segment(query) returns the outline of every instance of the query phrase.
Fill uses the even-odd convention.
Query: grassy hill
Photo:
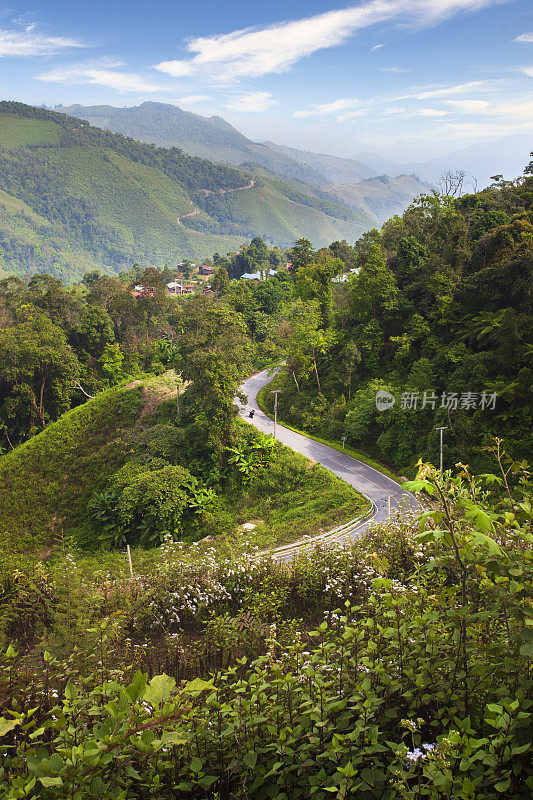
[[[303,235],[317,245],[325,245],[335,238],[355,239],[373,224],[366,215],[336,203],[326,203],[308,189],[261,177],[252,188],[232,193],[233,189],[250,184],[251,174],[189,156],[177,149],[156,148],[92,126],[68,116],[16,103],[0,103],[0,207],[3,211],[0,224],[0,273],[31,274],[44,271],[70,281],[97,267],[113,274],[135,262],[158,267],[178,262],[183,257],[198,258],[237,249],[243,241],[259,235],[276,244],[287,245]],[[195,216],[178,222],[178,217],[191,211],[191,206],[199,210]]]
[[[87,507],[94,493],[106,490],[116,472],[127,464],[161,461],[160,454],[164,452],[168,460],[178,462],[180,429],[175,426],[175,377],[171,372],[158,377],[142,377],[101,393],[91,400],[67,413],[36,436],[0,458],[0,554],[45,553],[65,534],[72,534],[82,547],[97,544],[100,531],[88,524]],[[284,543],[346,521],[361,512],[368,504],[356,491],[318,465],[310,467],[307,459],[280,446],[274,461],[269,466],[268,478],[221,494],[217,520],[229,534],[250,519],[261,520],[257,533],[262,543],[277,542]],[[205,530],[198,529],[200,537],[215,532],[209,527]]]

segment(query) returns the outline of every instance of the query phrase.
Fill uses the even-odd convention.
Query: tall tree
[[[241,382],[250,364],[251,346],[242,316],[222,302],[214,302],[211,297],[199,297],[189,300],[183,319],[183,331],[176,339],[177,356],[175,367],[190,384],[183,397],[184,403],[194,423],[199,442],[216,454],[219,459],[230,440],[237,409],[234,403]]]
[[[79,363],[67,340],[63,331],[42,314],[31,314],[27,319],[16,326],[0,331],[0,361],[2,368],[0,383],[1,413],[5,420],[17,433],[19,438],[24,438],[36,423],[44,428],[47,422],[55,419],[69,407],[70,391],[79,374]]]

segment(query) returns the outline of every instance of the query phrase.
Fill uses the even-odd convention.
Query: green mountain
[[[276,144],[272,142],[265,142],[268,147],[295,160],[302,165],[320,174],[321,178],[320,185],[356,182],[377,176],[376,170],[361,161],[298,149],[283,145]]]
[[[125,135],[141,141],[165,147],[179,147],[189,154],[210,160],[237,166],[260,166],[279,176],[300,181],[312,186],[319,186],[325,182],[323,174],[295,158],[289,153],[285,153],[266,143],[257,143],[250,140],[219,116],[206,117],[185,111],[174,105],[147,101],[136,107],[90,106],[73,105],[68,107],[56,106],[56,111],[89,121],[92,125]]]
[[[366,214],[327,200],[302,183],[290,184],[265,173],[256,175],[191,156],[175,148],[163,149],[94,127],[84,121],[44,109],[2,101],[0,111],[0,270],[5,273],[24,274],[47,272],[69,281],[96,267],[113,274],[136,262],[149,266],[171,265],[184,257],[197,258],[237,249],[244,241],[258,235],[273,243],[285,246],[304,236],[318,246],[343,238],[354,240],[374,223]]]

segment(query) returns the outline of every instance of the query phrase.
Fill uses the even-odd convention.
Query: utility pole
[[[126,547],[128,562],[129,566],[130,578],[133,578],[133,571],[131,555],[130,546],[131,545],[127,544]]]
[[[449,428],[446,426],[439,426],[441,427],[436,427],[435,430],[438,430],[440,434],[440,472],[442,476],[443,470],[443,434],[444,430],[446,430]]]
[[[270,392],[275,395],[274,408],[274,438],[276,438],[277,413],[278,399],[278,394],[282,391],[280,390],[274,390]]]

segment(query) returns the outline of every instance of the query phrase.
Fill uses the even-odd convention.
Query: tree
[[[83,351],[93,358],[97,359],[101,357],[107,345],[113,343],[115,338],[112,320],[106,310],[98,306],[87,306],[81,311],[80,320],[74,329],[71,335],[71,340],[75,347]]]
[[[229,276],[226,267],[219,267],[216,271],[211,279],[210,284],[212,289],[216,292],[219,297],[224,295],[227,293],[229,286]]]
[[[146,344],[148,347],[150,334],[156,324],[162,322],[166,305],[165,285],[160,271],[153,268],[144,269],[144,271],[140,278],[140,284],[147,290],[136,299],[136,313],[138,318],[143,326],[145,331]]]
[[[15,327],[7,328],[0,332],[0,360],[2,367],[0,382],[0,396],[3,400],[2,413],[8,426],[23,437],[30,431],[36,421],[44,428],[48,420],[55,419],[68,408],[70,391],[80,372],[79,363],[62,330],[51,322],[44,314],[33,315]]]
[[[316,301],[306,302],[299,299],[285,310],[284,315],[286,322],[278,332],[278,337],[285,342],[287,360],[285,369],[291,374],[299,395],[300,387],[298,379],[306,378],[310,372],[314,370],[319,392],[321,388],[317,362],[317,355],[324,355],[337,339],[334,331],[326,331],[321,328],[321,316]]]
[[[352,310],[355,321],[365,323],[376,318],[381,318],[398,308],[398,289],[394,275],[387,265],[382,248],[377,242],[369,247],[367,252],[360,256],[358,262],[362,266],[359,274],[353,285],[352,296]]]
[[[237,410],[234,399],[249,366],[251,347],[243,317],[220,301],[215,303],[211,297],[200,297],[189,300],[183,320],[183,331],[176,339],[177,356],[174,367],[190,384],[183,396],[184,405],[193,419],[198,442],[211,451],[220,459],[224,449],[229,443]]]
[[[346,270],[354,267],[356,255],[355,248],[351,247],[345,239],[341,241],[336,241],[330,244],[329,249],[334,257],[341,259]]]
[[[328,249],[323,249],[314,254],[313,261],[306,266],[302,266],[297,269],[295,275],[295,293],[304,300],[318,300],[323,323],[327,328],[331,321],[332,293],[332,279],[342,271],[343,263],[339,258],[333,256]]]
[[[442,195],[449,197],[459,197],[462,193],[463,186],[466,175],[464,170],[448,170],[440,175],[438,184]]]
[[[302,238],[296,241],[293,247],[289,250],[288,255],[289,260],[292,265],[291,270],[294,274],[298,269],[307,267],[311,262],[313,255],[313,250],[311,242],[307,239]]]
[[[73,290],[67,289],[60,279],[45,274],[38,274],[31,279],[28,285],[28,295],[31,302],[45,312],[53,322],[68,331],[78,321],[82,305],[80,296]]]
[[[345,374],[348,391],[348,399],[351,399],[352,380],[353,374],[356,368],[361,361],[361,354],[355,342],[349,339],[342,351],[342,359],[341,361],[343,373]]]

